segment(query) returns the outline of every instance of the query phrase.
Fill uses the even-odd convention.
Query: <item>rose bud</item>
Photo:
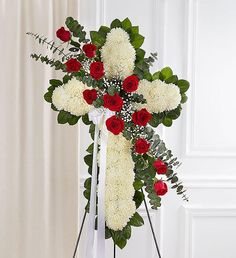
[[[115,135],[117,135],[121,132],[123,131],[124,127],[124,122],[121,118],[117,117],[115,115],[106,120],[106,123],[107,129]]]
[[[93,58],[96,54],[96,49],[97,49],[96,45],[92,44],[85,44],[82,49],[83,49],[83,52],[84,50],[86,56],[89,58]]]
[[[154,185],[154,191],[155,191],[157,195],[162,196],[166,194],[168,190],[168,188],[166,184],[166,183],[161,180],[157,181]]]
[[[91,90],[88,89],[83,91],[83,96],[86,102],[91,105],[93,102],[94,101],[97,99],[97,91],[95,89],[91,89]]]
[[[137,90],[139,81],[138,77],[136,75],[132,75],[128,77],[123,81],[123,85],[122,86],[124,91],[129,92],[133,92]]]
[[[123,103],[123,101],[121,97],[116,93],[115,92],[114,96],[108,95],[110,94],[105,94],[103,97],[104,103],[104,107],[107,108],[112,111],[120,111],[122,107]]]
[[[81,64],[78,60],[77,62],[77,59],[72,58],[70,59],[65,63],[67,72],[77,72],[81,69],[82,65]]]
[[[151,120],[152,116],[146,109],[147,108],[144,108],[139,111],[133,113],[132,118],[133,122],[137,125],[142,126],[146,126],[149,121]]]
[[[90,69],[90,73],[91,77],[95,79],[96,80],[97,80],[101,79],[104,75],[104,67],[102,62],[93,62],[92,64],[91,62]]]
[[[150,146],[150,142],[149,144],[145,139],[141,138],[140,138],[136,140],[135,145],[135,149],[136,153],[140,154],[144,154],[144,153],[148,152]]]
[[[156,159],[158,160],[154,161],[153,165],[155,168],[157,172],[157,174],[166,174],[167,170],[167,166],[166,163],[165,163],[160,159]]]
[[[70,31],[65,30],[64,27],[61,27],[61,28],[57,30],[56,35],[59,39],[65,42],[68,42],[71,38],[71,36]]]

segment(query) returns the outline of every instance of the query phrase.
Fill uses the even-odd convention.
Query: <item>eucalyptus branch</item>
[[[31,36],[36,40],[38,40],[38,43],[43,45],[46,44],[48,49],[50,46],[50,50],[54,49],[53,50],[53,53],[58,52],[59,55],[63,55],[65,58],[68,54],[63,53],[64,49],[65,48],[60,48],[60,46],[57,46],[55,42],[53,41],[46,41],[48,40],[47,37],[43,36],[38,35],[40,34],[36,34],[29,32],[26,33],[26,34]]]
[[[31,58],[35,59],[36,61],[40,60],[43,63],[47,63],[45,64],[52,66],[50,67],[55,67],[55,70],[64,70],[65,66],[62,62],[53,58],[50,59],[48,56],[44,56],[40,54],[39,55],[37,54],[31,54]]]

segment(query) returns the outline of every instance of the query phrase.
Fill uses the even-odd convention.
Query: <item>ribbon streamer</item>
[[[88,231],[86,251],[85,258],[105,258],[105,189],[106,167],[106,155],[108,136],[108,132],[106,127],[105,122],[108,118],[115,114],[109,110],[101,108],[91,110],[89,113],[89,120],[93,122],[95,125],[94,146],[93,151],[92,179],[91,180],[91,190],[89,212]],[[97,243],[96,254],[95,251],[95,229],[96,207],[96,200],[97,186],[98,184],[98,218]],[[100,132],[100,141],[101,139],[100,148],[100,164],[99,181],[97,185],[97,162],[98,142],[99,130]]]

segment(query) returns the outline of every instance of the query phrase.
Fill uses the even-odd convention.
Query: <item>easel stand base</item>
[[[147,214],[148,219],[151,230],[155,244],[156,250],[157,250],[158,258],[162,258],[161,256],[159,247],[157,241],[153,226],[150,215],[147,204],[145,197],[144,198],[144,203]],[[73,254],[73,258],[76,258],[76,255],[79,244],[81,237],[84,226],[85,220],[87,215],[87,211],[85,211],[84,214],[81,226],[80,228],[78,237],[76,243],[75,249]],[[116,246],[114,243],[113,257],[116,258]],[[143,192],[143,188],[142,191],[143,195],[144,194]]]

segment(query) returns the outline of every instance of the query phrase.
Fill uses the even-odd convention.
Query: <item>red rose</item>
[[[156,159],[158,160],[154,161],[153,166],[155,167],[158,174],[166,174],[167,170],[167,165],[160,159]]]
[[[94,89],[90,90],[88,89],[83,91],[83,96],[86,102],[91,105],[93,102],[94,101],[97,99],[97,91]]]
[[[85,44],[83,47],[83,52],[84,50],[85,54],[88,58],[92,58],[96,55],[96,51],[97,47],[93,44]]]
[[[138,77],[136,75],[132,75],[128,77],[123,81],[123,87],[124,91],[129,92],[133,92],[137,90],[139,81]]]
[[[78,61],[77,60],[77,59],[72,58],[70,59],[65,63],[67,72],[78,72],[82,66],[80,62]]]
[[[142,154],[146,153],[149,149],[150,145],[145,139],[141,138],[140,138],[136,140],[135,145],[135,149],[136,153]]]
[[[165,182],[164,182],[160,180],[161,181],[157,181],[154,185],[154,189],[157,195],[162,196],[166,194],[168,190],[168,188]]]
[[[93,62],[92,64],[91,62],[90,69],[90,73],[91,77],[95,79],[96,80],[97,80],[101,79],[104,75],[104,67],[102,62]]]
[[[148,122],[149,122],[152,117],[152,115],[145,109],[147,108],[145,108],[141,109],[141,110],[134,113],[133,112],[132,118],[133,122],[137,125],[142,126],[146,126]]]
[[[106,120],[106,123],[107,129],[115,135],[117,135],[121,132],[123,131],[124,127],[124,122],[121,118],[117,117],[115,115]]]
[[[65,42],[69,41],[71,38],[71,36],[70,31],[65,30],[64,27],[61,27],[61,28],[57,30],[56,35],[58,38]]]
[[[123,101],[121,97],[116,93],[115,92],[114,96],[108,95],[110,94],[105,94],[103,97],[104,103],[104,107],[107,108],[112,111],[120,111],[122,107],[123,103]]]

